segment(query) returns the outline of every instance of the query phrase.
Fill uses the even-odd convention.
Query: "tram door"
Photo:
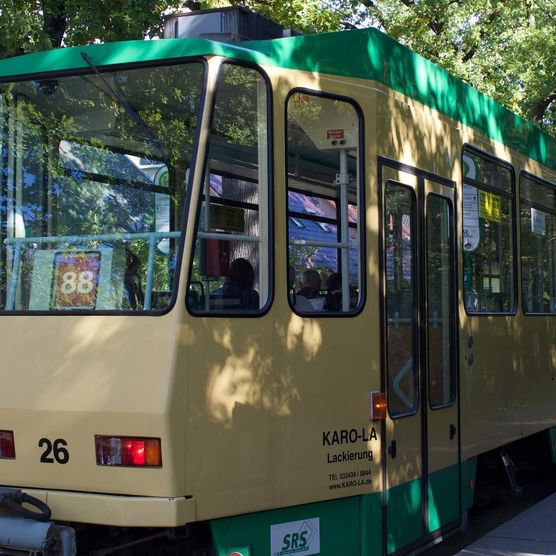
[[[388,162],[381,165],[382,187],[382,246],[383,322],[383,383],[386,391],[388,412],[385,427],[385,545],[387,554],[409,551],[427,538],[433,538],[460,520],[458,400],[457,385],[454,216],[454,190],[452,182]]]

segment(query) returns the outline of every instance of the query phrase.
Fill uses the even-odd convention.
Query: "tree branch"
[[[546,98],[541,100],[536,101],[531,107],[528,112],[531,119],[536,123],[541,124],[545,113],[548,108],[556,99],[556,91]]]
[[[540,5],[536,0],[533,0],[533,2],[538,9],[547,17],[554,23],[556,23],[556,19],[551,12],[548,11],[545,7]]]
[[[473,57],[477,51],[482,41],[488,36],[488,32],[485,30],[485,26],[491,24],[501,15],[500,11],[495,9],[491,12],[486,20],[481,27],[479,34],[479,40],[474,43],[462,56],[462,61],[465,63],[469,61]]]
[[[376,3],[372,0],[360,0],[360,4],[367,8],[370,12],[376,19],[383,29],[387,30],[388,32],[388,28],[383,19]]]

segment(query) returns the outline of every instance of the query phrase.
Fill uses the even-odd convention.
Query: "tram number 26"
[[[53,441],[47,438],[41,438],[38,443],[39,448],[44,448],[40,460],[41,463],[53,463],[66,464],[69,460],[69,453],[67,449],[67,442],[63,439],[57,439]]]

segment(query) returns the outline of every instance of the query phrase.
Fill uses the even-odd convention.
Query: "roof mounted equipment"
[[[271,20],[242,7],[235,6],[231,7],[208,10],[184,12],[168,16],[164,23],[164,38],[202,38],[224,42],[232,42],[254,40],[265,40],[279,38],[296,34]]]

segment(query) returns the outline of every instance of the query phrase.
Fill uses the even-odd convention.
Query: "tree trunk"
[[[43,20],[43,30],[50,40],[53,48],[61,47],[66,30],[67,24],[65,0],[42,0]]]

